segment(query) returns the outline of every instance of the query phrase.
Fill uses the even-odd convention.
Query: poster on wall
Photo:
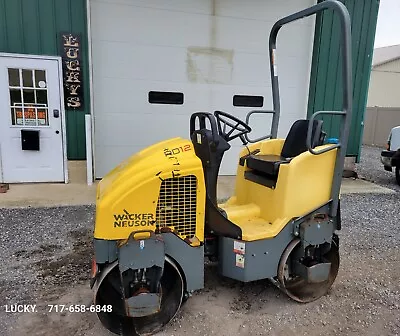
[[[61,54],[63,66],[64,99],[65,103],[65,108],[68,109],[83,110],[83,88],[82,77],[81,38],[80,34],[65,33],[61,33]]]

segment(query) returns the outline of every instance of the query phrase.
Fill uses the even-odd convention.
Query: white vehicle
[[[393,171],[393,166],[395,169],[396,181],[400,186],[400,125],[392,129],[390,133],[388,138],[387,149],[381,152],[381,161],[384,165],[384,169],[388,171]]]

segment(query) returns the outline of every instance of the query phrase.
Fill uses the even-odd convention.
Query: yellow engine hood
[[[197,222],[196,237],[203,241],[203,232],[204,218],[205,191],[203,171],[201,161],[196,155],[191,141],[180,138],[175,138],[152,145],[132,156],[120,164],[106,175],[98,185],[96,204],[96,219],[94,237],[98,239],[126,239],[133,231],[148,230],[156,230],[156,212],[160,191],[160,187],[163,180],[193,175],[197,178]]]

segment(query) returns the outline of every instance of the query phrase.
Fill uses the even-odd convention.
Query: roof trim
[[[393,45],[377,48],[374,49],[372,57],[372,68],[379,66],[399,58],[400,56],[400,44],[395,44],[397,45]]]
[[[400,56],[395,56],[397,57],[394,57],[391,59],[383,61],[372,66],[372,70],[373,69],[375,68],[386,64],[400,59]]]

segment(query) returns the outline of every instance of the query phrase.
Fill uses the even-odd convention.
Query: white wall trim
[[[22,54],[8,53],[0,52],[0,57],[20,58],[39,59],[52,60],[56,60],[61,62],[61,57],[59,56],[40,55],[28,54]]]
[[[0,144],[0,183],[3,183],[4,180],[3,177],[2,160],[1,147],[1,142]]]
[[[85,118],[85,127],[86,147],[86,152],[88,153],[92,153],[92,147],[93,149],[92,142],[92,135],[91,137],[92,132],[91,115],[86,113]],[[86,165],[87,171],[87,185],[91,186],[93,183],[93,164],[92,155],[87,155]]]
[[[91,124],[90,130],[91,132],[91,146],[90,159],[92,163],[91,165],[92,173],[92,182],[96,167],[95,166],[95,146],[92,145],[94,142],[95,136],[94,113],[94,105],[93,82],[93,75],[92,52],[92,42],[91,19],[91,11],[90,0],[86,0],[87,26],[88,48],[89,85],[90,104]],[[87,160],[90,158],[87,152]]]
[[[61,57],[55,57],[57,58],[59,67],[58,68],[59,72],[60,94],[60,109],[61,115],[62,131],[63,145],[64,167],[64,182],[67,183],[69,182],[68,161],[67,156],[67,146],[66,125],[66,119],[65,110],[64,99],[63,80],[63,76],[62,61]]]
[[[36,55],[25,54],[5,53],[0,53],[0,57],[19,58],[37,59],[46,60],[53,60],[57,61],[58,65],[59,88],[60,96],[60,103],[61,123],[63,143],[62,142],[63,148],[63,157],[64,179],[64,183],[68,183],[69,181],[68,167],[67,154],[66,129],[66,122],[64,100],[63,79],[62,64],[62,60],[60,56]]]

